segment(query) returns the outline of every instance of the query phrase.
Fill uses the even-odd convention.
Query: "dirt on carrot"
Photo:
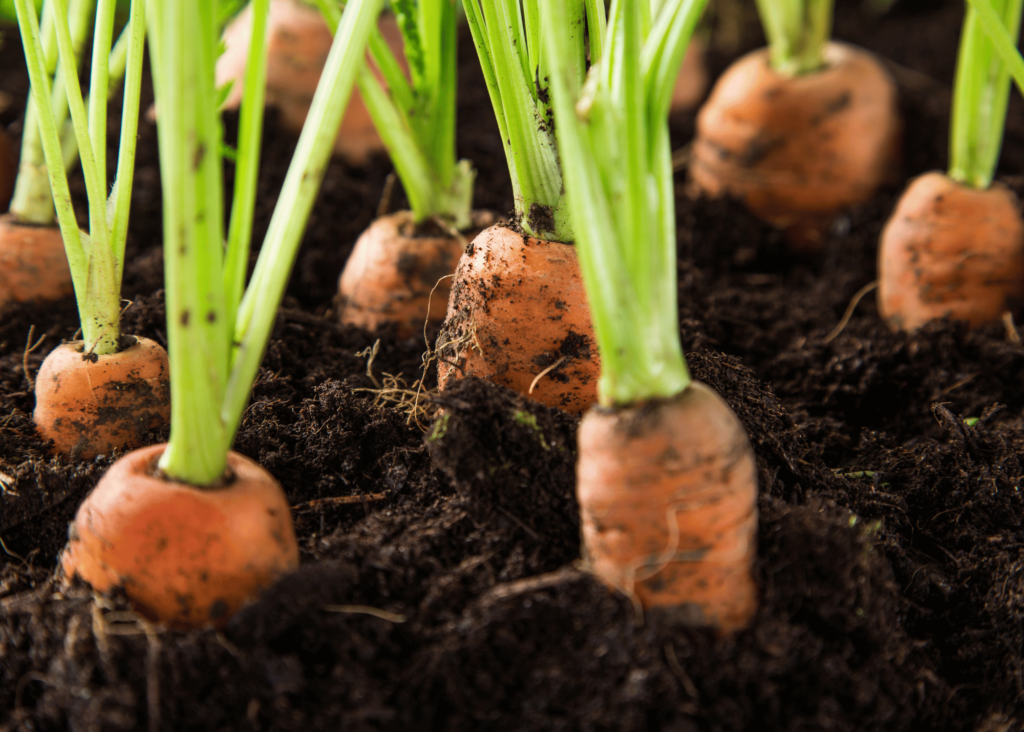
[[[463,233],[450,231],[429,220],[417,228],[411,211],[400,211],[376,219],[357,241],[339,280],[339,290],[336,307],[341,322],[371,331],[389,324],[395,325],[397,335],[404,338],[423,332],[425,325],[434,330],[445,317],[454,271],[468,244],[485,228],[493,224],[495,216],[488,212],[473,212],[474,228]]]
[[[5,214],[0,217],[0,307],[10,302],[24,302],[36,300],[56,300],[73,295],[71,276],[60,228],[18,223],[11,214]]]
[[[500,224],[487,229],[472,242],[459,262],[444,324],[438,339],[438,382],[442,391],[452,380],[473,374],[509,387],[545,405],[579,413],[597,401],[599,358],[575,248],[570,245],[539,240]]]
[[[162,477],[156,464],[166,445],[160,444],[133,451],[113,464],[81,506],[69,531],[69,544],[60,561],[67,579],[80,577],[101,593],[121,586],[142,616],[181,628],[223,625],[247,602],[284,573],[297,568],[299,554],[287,501],[278,482],[254,461],[236,453],[229,453],[229,470],[219,485],[199,488]]]
[[[737,197],[759,218],[785,231],[795,249],[808,252],[820,249],[822,238],[836,216],[849,207],[868,200],[877,189],[897,173],[901,131],[895,83],[880,62],[871,54],[844,43],[829,43],[823,53],[827,66],[820,71],[795,77],[782,76],[771,69],[767,49],[757,50],[739,59],[720,77],[698,116],[688,183],[692,195]]]
[[[1024,222],[1017,196],[1005,185],[995,182],[987,190],[979,190],[952,180],[940,172],[932,172],[916,178],[907,188],[883,231],[878,252],[878,302],[880,314],[894,329],[915,330],[930,320],[944,318],[964,320],[974,326],[1000,321],[1004,313],[1012,313],[1024,303]]]
[[[116,448],[134,449],[146,443],[148,435],[169,423],[170,413],[169,368],[166,351],[152,339],[123,336],[124,348],[116,354],[102,355],[85,353],[83,341],[66,342],[54,349],[44,361],[36,377],[36,405],[33,417],[39,436],[53,441],[53,450],[77,460],[88,460],[100,455],[108,455]]]

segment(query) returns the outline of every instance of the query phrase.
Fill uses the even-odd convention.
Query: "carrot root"
[[[0,217],[0,308],[10,302],[24,302],[34,300],[56,300],[73,295],[72,279],[60,230],[56,227],[29,225],[18,223],[11,214],[5,214]]]
[[[473,212],[475,227],[463,238],[447,235],[416,236],[412,212],[401,211],[376,219],[357,241],[340,277],[337,304],[340,322],[371,330],[393,323],[400,338],[421,334],[426,320],[437,326],[445,317],[453,273],[467,245],[484,227],[493,223],[493,215],[487,212]]]
[[[690,193],[712,197],[734,196],[759,218],[785,231],[796,250],[816,251],[835,216],[846,208],[869,199],[878,187],[892,178],[896,171],[901,133],[895,82],[873,55],[843,43],[829,43],[825,51],[826,69],[797,77],[784,77],[771,70],[767,48],[755,51],[739,59],[721,76],[698,116],[690,173]]]
[[[907,188],[883,231],[878,252],[878,301],[880,313],[894,329],[914,330],[930,320],[946,317],[968,321],[973,326],[1000,321],[1004,312],[1013,310],[1024,303],[1024,224],[1016,195],[998,181],[983,191],[961,184],[936,171],[917,177]]]
[[[438,380],[442,392],[450,380],[473,375],[504,385],[548,406],[579,413],[596,403],[600,363],[591,323],[591,318],[575,248],[571,245],[534,239],[498,224],[484,231],[472,242],[460,260],[448,305],[447,317],[438,340]]]
[[[742,425],[722,398],[708,387],[695,381],[679,397],[630,408],[590,410],[584,417],[578,435],[577,490],[581,513],[584,557],[594,573],[607,584],[639,600],[644,608],[656,608],[687,624],[712,626],[724,634],[745,627],[757,608],[757,591],[752,575],[757,519],[757,482],[754,455]]]
[[[160,477],[156,465],[166,445],[156,445],[133,451],[115,462],[82,504],[69,531],[69,543],[60,559],[66,578],[80,577],[101,593],[120,585],[143,616],[181,628],[224,625],[235,612],[281,575],[298,567],[299,554],[287,500],[278,482],[257,463],[232,451],[228,457],[229,475],[222,486],[198,488]]]
[[[119,353],[101,356],[84,354],[82,341],[63,344],[50,353],[44,361],[36,378],[36,407],[33,416],[38,434],[54,443],[54,451],[68,455],[73,459],[84,460],[109,453],[116,448],[135,448],[141,446],[150,432],[162,428],[170,421],[169,366],[166,352],[160,345],[146,338],[136,338],[134,344]]]

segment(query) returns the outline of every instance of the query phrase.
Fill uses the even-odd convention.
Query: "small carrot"
[[[52,226],[40,226],[19,223],[12,214],[5,214],[0,217],[0,307],[10,302],[24,302],[34,300],[54,300],[71,296],[73,292],[71,276],[63,241],[59,228]]]
[[[147,338],[129,338],[133,343],[112,354],[100,355],[85,353],[83,341],[61,344],[46,357],[36,377],[36,405],[33,417],[37,430],[42,437],[54,441],[54,450],[78,460],[87,460],[101,454],[109,455],[115,448],[133,449],[143,445],[148,434],[165,426],[170,418],[169,370],[167,353],[159,344]]]
[[[267,61],[266,84],[266,105],[278,108],[282,125],[296,133],[300,132],[307,117],[318,82],[332,44],[333,34],[317,9],[299,0],[271,0],[266,32]],[[216,76],[218,88],[230,83],[232,87],[224,103],[224,109],[237,109],[242,97],[242,88],[253,25],[252,5],[250,4],[226,26],[222,39],[226,49],[217,61]],[[384,151],[384,147],[362,98],[355,93],[351,98],[334,144],[334,152],[355,165],[365,164],[373,154]],[[402,37],[392,14],[380,16],[378,27],[385,42],[401,59]]]
[[[1024,7],[1022,0],[996,0],[997,10],[991,7],[994,29],[972,4],[965,16],[960,45],[952,111],[950,169],[947,175],[934,171],[918,177],[907,187],[882,233],[878,255],[878,301],[880,313],[894,329],[913,330],[933,319],[948,317],[967,321],[972,327],[999,320],[1003,314],[1024,304],[1024,223],[1018,198],[1008,187],[992,182],[1001,146],[1010,89],[1010,66],[989,34],[1001,32],[1003,47],[1011,60],[1022,61],[1011,39],[1016,37]]]
[[[474,375],[504,385],[548,406],[579,413],[596,402],[600,364],[575,247],[529,237],[500,224],[487,229],[475,239],[459,263],[448,305],[448,315],[438,341],[438,379],[441,390],[453,379]]]
[[[128,590],[137,610],[147,617],[180,628],[223,625],[243,605],[279,576],[298,567],[299,554],[286,498],[278,482],[254,461],[233,452],[228,455],[228,471],[219,483],[205,490],[163,478],[156,464],[167,446],[162,444],[133,451],[112,466],[82,504],[69,531],[70,541],[60,560],[66,578],[81,577],[100,593],[121,585]]]
[[[666,0],[657,19],[645,18],[644,3],[613,2],[607,33],[608,56],[599,58],[584,88],[573,70],[565,37],[575,21],[565,3],[542,3],[541,8],[560,156],[564,162],[566,189],[601,356],[600,405],[585,413],[578,432],[577,495],[580,503],[584,559],[600,580],[630,596],[638,605],[687,624],[710,626],[725,634],[747,625],[757,608],[757,590],[752,575],[757,519],[755,458],[743,427],[727,405],[712,389],[691,379],[680,345],[677,306],[674,193],[668,123],[673,77],[705,2]]]
[[[339,280],[338,311],[341,322],[371,330],[393,323],[399,338],[422,333],[426,321],[435,326],[442,322],[447,311],[452,275],[466,247],[466,242],[474,239],[481,229],[493,222],[493,216],[484,212],[474,212],[475,227],[463,237],[436,230],[427,234],[418,234],[412,211],[401,211],[376,219],[357,241]]]
[[[784,13],[782,4],[760,0],[759,9],[772,46],[743,56],[722,75],[699,113],[690,169],[690,193],[712,197],[735,196],[757,217],[784,231],[797,251],[815,252],[833,219],[844,209],[867,200],[879,186],[892,178],[896,170],[901,134],[895,83],[880,62],[870,53],[845,44],[826,42],[830,26],[832,0],[808,0],[788,5],[801,11],[787,24],[771,21]],[[800,31],[798,41],[792,38],[794,27]]]

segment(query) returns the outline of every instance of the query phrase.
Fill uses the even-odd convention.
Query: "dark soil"
[[[821,257],[809,262],[786,256],[780,237],[730,202],[689,201],[678,184],[680,320],[692,373],[721,392],[746,425],[757,456],[761,490],[757,574],[763,602],[750,628],[728,639],[647,619],[580,569],[574,475],[576,419],[481,381],[465,380],[439,398],[444,413],[422,433],[406,411],[376,401],[371,389],[388,374],[418,379],[424,342],[339,326],[330,310],[337,277],[355,239],[378,210],[390,164],[381,157],[364,169],[330,166],[236,446],[281,480],[294,511],[303,564],[219,631],[174,632],[141,623],[118,594],[95,598],[84,584],[61,589],[54,564],[77,506],[117,454],[78,464],[49,454],[33,429],[31,381],[46,353],[77,330],[74,302],[11,306],[0,319],[0,729],[329,730],[938,730],[1008,732],[1024,729],[1024,426],[1024,347],[1001,326],[971,331],[956,323],[935,323],[913,336],[889,333],[867,295],[839,334],[829,338],[856,292],[873,280],[877,236],[900,190],[894,186],[837,220]],[[891,14],[873,18],[852,0],[837,10],[837,35],[894,59],[906,117],[905,175],[945,166],[949,92],[962,3],[900,1]],[[164,341],[159,180],[154,126],[142,124],[124,290],[126,332]],[[463,45],[459,150],[479,168],[476,207],[508,212],[513,204],[501,146],[470,46]],[[256,241],[262,237],[294,143],[268,116]],[[0,89],[17,102],[0,119],[17,136],[25,79],[14,34],[0,53]],[[1024,105],[1014,96],[1000,173],[1024,191]],[[672,122],[678,147],[693,133],[692,115]],[[715,73],[746,46],[711,53]],[[369,376],[365,352],[380,340]]]

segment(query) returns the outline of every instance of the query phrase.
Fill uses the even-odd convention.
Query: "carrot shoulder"
[[[571,245],[535,239],[498,224],[479,234],[460,259],[448,304],[447,317],[438,340],[438,381],[442,391],[450,380],[472,374],[502,384],[548,406],[579,413],[596,403],[600,362],[593,333],[591,318],[575,248]]]
[[[929,320],[946,317],[964,320],[975,326],[999,320],[1004,312],[1013,310],[1024,302],[1024,223],[1017,198],[1007,187],[997,182],[982,191],[959,183],[938,172],[930,172],[915,179],[904,193],[883,232],[878,253],[878,301],[881,314],[895,329],[914,330]]]
[[[844,209],[869,199],[878,187],[891,178],[896,168],[901,132],[895,83],[871,53],[835,41],[824,48],[825,69],[789,78],[772,70],[767,49],[756,50],[737,61],[720,78],[698,116],[690,173],[690,193],[719,197],[729,195],[740,199],[757,217],[786,232],[797,250],[815,250],[834,217]]]
[[[69,543],[60,560],[67,578],[81,577],[100,593],[121,585],[127,589],[136,607],[147,617],[178,627],[221,626],[246,602],[280,575],[297,567],[299,554],[287,502],[280,485],[260,465],[234,452],[228,454],[229,473],[220,486],[199,488],[160,477],[156,464],[166,445],[155,445],[129,453],[113,465],[82,504],[69,531]]]
[[[167,426],[170,416],[169,371],[167,354],[160,345],[146,338],[133,338],[134,343],[117,353],[106,355],[84,354],[82,341],[61,344],[45,359],[36,379],[36,406],[33,416],[37,431],[43,438],[54,441],[54,450],[79,460],[86,460],[119,448],[131,449],[143,445],[148,434]]]
[[[710,625],[724,634],[745,626],[757,608],[757,590],[751,574],[755,552],[757,480],[754,456],[745,431],[727,404],[709,387],[694,381],[676,398],[628,407],[592,409],[585,415],[578,434],[577,491],[581,512],[584,557],[598,578],[638,600],[643,607],[657,609],[688,625]]]
[[[11,214],[0,215],[0,307],[10,302],[23,302],[35,300],[55,300],[71,296],[73,289],[70,270],[60,230],[54,226],[42,226],[18,223]]]
[[[400,211],[376,219],[357,241],[339,280],[337,306],[340,320],[344,323],[372,330],[393,323],[400,338],[422,333],[426,320],[435,326],[444,320],[454,272],[468,241],[473,240],[480,230],[493,222],[493,216],[485,212],[473,212],[475,228],[467,231],[465,237],[439,231],[429,234],[419,234],[411,211]]]

